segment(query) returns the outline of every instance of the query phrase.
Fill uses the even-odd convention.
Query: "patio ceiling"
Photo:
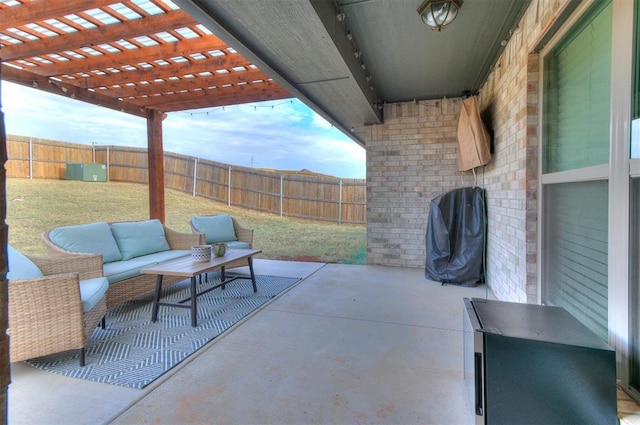
[[[2,79],[15,83],[142,117],[148,117],[151,111],[170,112],[279,99],[293,97],[289,93],[201,24],[170,1],[156,0],[1,0],[0,5],[0,57],[2,61]]]

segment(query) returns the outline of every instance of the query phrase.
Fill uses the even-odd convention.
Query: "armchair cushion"
[[[251,247],[249,243],[240,241],[230,241],[228,242],[224,242],[226,243],[228,248],[231,249],[250,249]]]
[[[142,221],[111,223],[111,229],[121,253],[122,253],[122,260],[128,260],[135,257],[158,252],[170,250],[170,246],[165,236],[164,229],[161,222],[156,219]]]
[[[8,272],[6,276],[7,280],[16,279],[27,279],[43,277],[43,273],[32,261],[9,245],[7,247],[8,268]]]
[[[237,241],[232,219],[229,214],[221,214],[223,215],[207,216],[197,216],[192,218],[192,225],[197,231],[204,234],[206,243],[225,242]]]
[[[108,289],[109,283],[106,277],[96,277],[98,278],[85,279],[79,281],[80,292],[82,304],[82,309],[83,313],[86,313],[93,309],[104,296]]]
[[[84,253],[95,253],[102,254],[104,263],[115,261],[122,259],[122,255],[110,228],[106,222],[96,222],[87,224],[59,227],[51,230],[49,237],[56,245],[68,251]]]

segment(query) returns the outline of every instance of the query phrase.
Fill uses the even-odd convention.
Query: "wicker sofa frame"
[[[80,349],[80,365],[85,366],[85,344],[92,332],[104,317],[107,310],[105,296],[91,310],[83,314],[78,280],[94,278],[102,276],[102,260],[100,255],[84,255],[82,256],[61,256],[45,257],[27,256],[43,273],[44,277],[25,279],[10,279],[8,287],[8,304],[10,347],[10,361],[15,362],[74,349]]]
[[[106,294],[106,307],[109,308],[120,303],[140,297],[147,294],[151,295],[155,291],[156,281],[156,276],[144,274],[139,275],[117,282],[111,284]],[[163,225],[166,238],[171,250],[190,250],[192,246],[201,244],[203,236],[199,234],[177,232]],[[41,237],[49,253],[54,256],[77,257],[93,256],[97,254],[72,252],[65,250],[53,243],[49,237],[50,231],[45,231]],[[181,277],[176,277],[166,276],[163,280],[163,287],[176,283],[185,279]],[[103,276],[102,261],[102,256],[98,254],[100,258],[100,276]]]

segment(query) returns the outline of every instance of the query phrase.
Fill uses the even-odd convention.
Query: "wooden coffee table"
[[[233,262],[246,258],[249,268],[254,294],[257,290],[252,257],[262,252],[262,250],[256,249],[229,249],[223,257],[216,257],[204,262],[195,262],[188,256],[173,260],[154,266],[142,269],[140,273],[147,274],[157,275],[157,282],[152,311],[152,321],[156,323],[157,319],[159,306],[169,306],[185,308],[190,308],[191,312],[191,321],[193,327],[197,326],[197,296],[198,296],[220,287],[224,290],[225,285],[240,277],[234,277],[229,279],[225,279],[225,266]],[[176,303],[164,302],[160,302],[163,276],[182,276],[190,278],[190,297]],[[196,289],[196,276],[216,270],[221,270],[221,283],[202,292],[198,293]],[[190,300],[189,304],[184,303]]]

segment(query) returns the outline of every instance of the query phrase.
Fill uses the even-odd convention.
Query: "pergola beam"
[[[147,117],[147,112],[138,105],[125,100],[120,100],[105,95],[95,91],[84,90],[67,83],[51,80],[48,78],[33,74],[10,66],[4,65],[2,68],[2,78],[7,81],[24,86],[29,87],[53,94],[63,96],[95,105],[104,107],[136,116],[143,117]]]
[[[157,105],[152,105],[144,106],[148,109],[160,109],[164,112],[175,112],[194,109],[217,107],[276,100],[292,98],[290,94],[280,87],[272,87],[268,89],[253,90],[248,90],[241,95],[238,91],[230,92],[227,94],[223,92],[215,96],[210,95],[204,96],[193,96],[183,100],[178,100],[171,102],[166,101]]]
[[[180,40],[173,43],[160,44],[155,46],[125,50],[119,53],[112,53],[99,56],[90,56],[82,60],[57,62],[52,58],[53,64],[40,64],[34,72],[44,76],[49,76],[82,73],[88,70],[96,70],[127,65],[135,66],[147,62],[152,63],[163,58],[183,57],[187,58],[193,54],[224,49],[228,46],[214,36],[210,35],[192,39]]]
[[[213,72],[217,70],[224,69],[228,70],[237,67],[243,67],[247,68],[252,64],[238,54],[229,54],[224,56],[177,63],[173,63],[163,66],[155,66],[150,68],[131,70],[122,70],[119,72],[111,72],[105,75],[97,75],[85,78],[78,78],[74,80],[69,80],[68,82],[84,88],[110,87],[116,85],[123,85],[128,83],[149,82],[159,79],[166,79],[175,76],[179,77],[187,75],[196,75],[200,73]]]
[[[51,53],[91,46],[96,44],[113,42],[124,38],[128,38],[185,27],[197,24],[192,17],[180,10],[176,10],[165,13],[136,19],[117,24],[113,24],[73,33],[61,34],[55,37],[46,37],[35,41],[9,45],[0,50],[0,55],[5,62],[19,59],[47,55]]]
[[[8,10],[3,11],[0,15],[0,30],[16,27],[34,22],[48,19],[52,16],[62,16],[76,13],[80,10],[87,10],[107,6],[114,3],[115,0],[36,0],[17,6],[13,6]]]
[[[194,90],[213,87],[220,87],[225,85],[242,83],[244,82],[251,83],[255,81],[267,81],[269,78],[261,71],[257,69],[253,69],[248,71],[231,72],[227,74],[215,74],[207,76],[201,76],[190,78],[183,77],[179,78],[169,78],[158,81],[151,81],[147,84],[128,84],[117,87],[109,87],[109,93],[113,96],[124,98],[146,96],[157,94],[164,94],[172,92],[178,92],[186,90]]]

